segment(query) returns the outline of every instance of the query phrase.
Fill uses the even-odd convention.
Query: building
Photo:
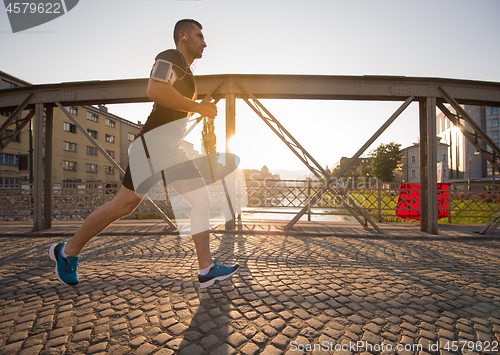
[[[28,168],[29,170],[28,157],[30,142],[30,127],[25,127],[0,154],[0,186],[5,186],[15,188],[19,186],[23,183],[29,183]],[[8,89],[23,86],[27,86],[32,84],[4,72],[0,71],[1,89]],[[2,134],[2,140],[11,135],[14,131],[15,127],[8,127]],[[5,112],[0,114],[0,128],[10,115],[10,112]],[[24,112],[23,118],[26,114]]]
[[[420,183],[420,147],[419,143],[414,143],[414,144],[401,150],[402,158],[402,162],[396,174],[396,180],[414,183]],[[448,182],[449,169],[448,156],[449,158],[448,150],[449,146],[441,141],[441,137],[436,137],[437,141],[437,153],[438,175],[438,182]]]
[[[466,182],[469,178],[474,181],[487,181],[494,178],[492,166],[483,156],[476,153],[476,149],[451,122],[442,112],[437,115],[437,134],[449,147],[448,151],[449,159],[449,170],[448,177],[450,182]],[[463,108],[471,117],[491,138],[498,145],[500,141],[500,109],[493,107],[484,107],[464,105]],[[447,107],[451,112],[456,113],[452,107]],[[491,148],[487,148],[491,153]]]
[[[246,181],[250,181],[255,180],[253,181],[268,180],[281,180],[279,174],[274,174],[270,173],[269,169],[264,165],[261,169],[260,171],[255,169],[245,169],[243,170]]]
[[[68,187],[74,187],[78,184],[101,182],[120,181],[122,176],[119,172],[60,109],[56,107],[54,111],[53,158],[53,182],[56,186],[62,184]],[[98,107],[90,106],[71,106],[66,109],[124,170],[128,163],[128,147],[140,131],[142,126],[110,113],[104,105]],[[31,128],[29,123],[5,148],[0,155],[0,184],[4,187],[18,188],[24,184],[28,184],[32,178],[32,167]],[[2,90],[32,84],[0,71]],[[6,121],[10,114],[5,112],[0,115],[0,126]],[[13,125],[2,133],[2,138],[9,136],[13,131]],[[26,117],[26,112],[22,112],[22,117]]]
[[[53,184],[64,184],[68,187],[80,183],[89,183],[119,181],[124,177],[91,142],[62,111],[56,108],[54,112],[53,169]],[[99,107],[89,106],[76,107],[76,106],[64,107],[72,115],[113,159],[125,170],[128,163],[128,147],[140,131],[141,126],[109,113],[105,106],[101,105]]]

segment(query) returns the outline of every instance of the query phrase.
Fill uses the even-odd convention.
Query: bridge
[[[500,83],[492,82],[437,78],[421,78],[386,76],[259,75],[228,74],[196,76],[198,99],[210,95],[217,101],[224,98],[226,109],[226,143],[235,133],[236,99],[241,99],[248,105],[315,176],[328,182],[335,181],[351,166],[412,102],[419,102],[421,207],[420,231],[430,234],[438,234],[437,209],[437,178],[436,107],[441,110],[498,172],[500,172],[500,149],[460,105],[500,106]],[[127,80],[95,81],[25,86],[0,91],[0,112],[13,112],[0,129],[1,134],[9,127],[13,127],[11,134],[2,138],[0,144],[0,153],[28,123],[34,116],[34,160],[33,231],[51,228],[51,200],[41,198],[52,195],[52,174],[53,108],[58,107],[78,126],[77,121],[65,110],[64,106],[149,102],[146,92],[148,79],[128,79]],[[332,175],[287,131],[285,127],[258,99],[297,99],[398,101],[402,104],[356,153],[340,171]],[[327,191],[344,197],[344,208],[366,229],[381,233],[380,228],[351,198],[343,187],[326,183],[324,188],[306,202],[301,211],[286,225],[285,229],[290,230],[305,212]],[[115,167],[122,169],[80,125],[81,130]],[[44,114],[45,112],[45,174],[42,173]],[[234,222],[226,225],[226,229],[234,229]],[[164,216],[167,223],[171,224],[170,220]],[[450,105],[455,112],[448,110]]]

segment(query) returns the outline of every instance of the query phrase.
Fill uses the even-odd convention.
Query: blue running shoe
[[[65,284],[71,285],[75,285],[79,282],[79,278],[77,273],[77,269],[80,257],[75,257],[69,256],[65,259],[61,254],[61,249],[65,243],[61,243],[52,245],[49,249],[49,255],[52,260],[56,263],[55,268],[55,273],[59,281]]]
[[[198,275],[199,280],[201,288],[205,288],[210,286],[217,282],[228,278],[235,274],[239,269],[239,265],[237,264],[230,266],[225,266],[221,264],[216,260],[213,261],[214,265],[206,275]]]

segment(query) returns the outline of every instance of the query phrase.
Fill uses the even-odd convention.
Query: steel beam
[[[48,104],[45,108],[46,115],[45,124],[45,158],[44,181],[44,208],[43,212],[44,216],[43,221],[43,229],[51,229],[52,211],[53,180],[53,135],[54,127],[53,123],[54,119],[53,112],[53,106]]]
[[[33,205],[33,227],[32,231],[39,231],[43,229],[42,218],[43,180],[42,170],[43,168],[43,125],[44,121],[43,112],[43,102],[35,105],[35,112],[34,127],[33,131],[34,135],[34,177],[32,193]]]
[[[403,101],[410,96],[421,98],[434,96],[439,99],[443,97],[438,91],[438,87],[443,88],[461,104],[500,106],[500,83],[490,82],[437,78],[422,78],[379,76],[336,76],[314,75],[272,75],[227,74],[223,75],[214,75],[196,76],[198,97],[202,98],[223,83],[216,95],[234,94],[236,98],[242,98],[245,94],[236,84],[237,82],[243,85],[258,98],[295,99],[360,100]],[[31,93],[36,94],[31,103],[50,103],[59,102],[65,105],[88,105],[139,102],[151,102],[146,94],[148,79],[129,79],[125,80],[98,81],[37,85],[0,90],[0,112],[10,111],[19,105]]]
[[[436,127],[436,97],[428,97],[420,102],[420,172],[420,191],[421,211],[420,215],[421,221],[421,230],[430,234],[438,234],[437,204],[438,200],[437,193],[437,150]]]

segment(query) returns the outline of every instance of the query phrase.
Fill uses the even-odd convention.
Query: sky
[[[2,49],[1,70],[34,84],[139,78],[148,78],[156,54],[174,46],[172,32],[175,22],[182,18],[194,18],[202,24],[207,44],[203,57],[194,63],[194,75],[238,73],[243,74],[389,75],[415,77],[436,77],[500,82],[500,46],[498,40],[500,33],[500,1],[496,0],[378,0],[310,0],[306,1],[280,0],[80,0],[76,7],[63,16],[37,27],[13,34],[5,10],[0,7],[0,45]],[[351,157],[394,112],[402,104],[398,102],[327,101],[319,100],[261,100],[268,109],[315,158],[323,166],[332,167],[342,156]],[[305,167],[242,100],[236,100],[236,135],[231,142],[233,151],[241,157],[241,168],[260,169],[264,164],[272,171],[278,169],[297,170]],[[366,152],[383,143],[397,142],[405,147],[418,141],[418,104],[413,103]],[[152,103],[132,104],[108,105],[110,112],[134,122],[146,122]],[[221,99],[216,124],[219,151],[225,147],[224,103]],[[194,130],[187,139],[199,149],[200,130]]]

